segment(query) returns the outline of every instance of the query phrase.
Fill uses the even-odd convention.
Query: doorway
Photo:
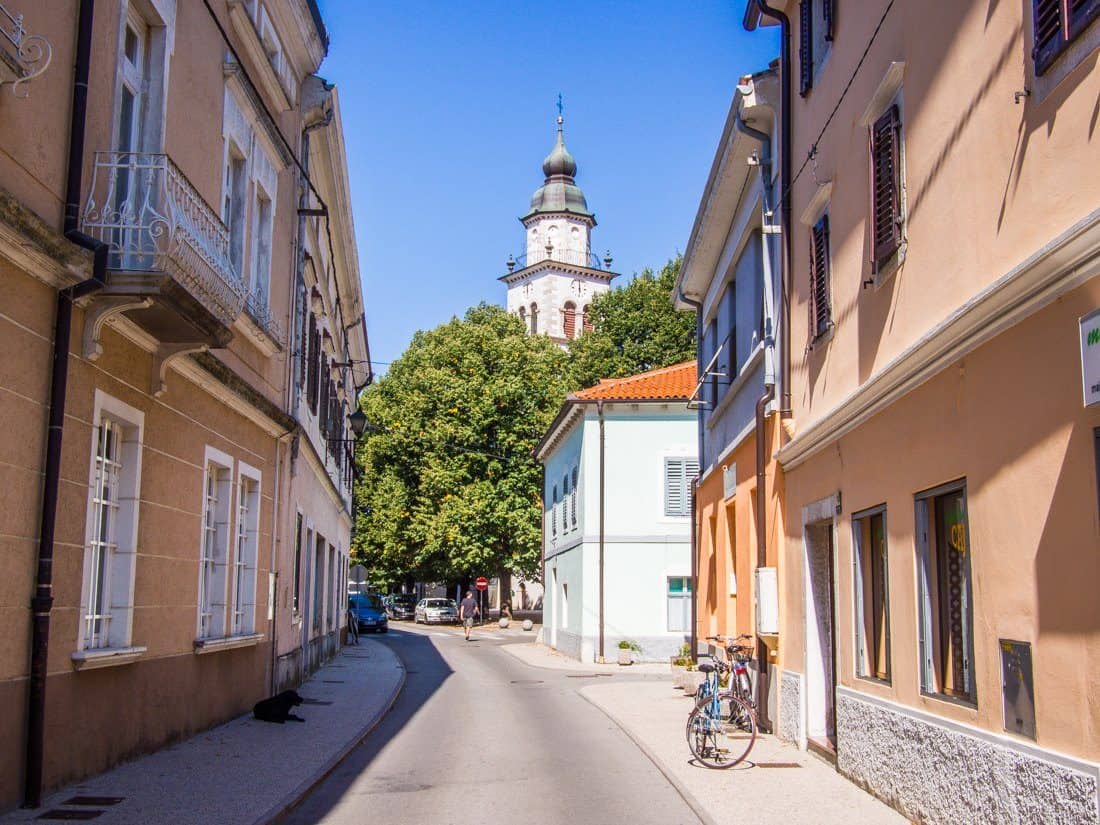
[[[830,520],[805,525],[806,567],[805,611],[806,619],[806,680],[807,696],[806,733],[808,746],[830,759],[836,759],[836,697],[837,677],[836,654],[835,561],[834,523]]]

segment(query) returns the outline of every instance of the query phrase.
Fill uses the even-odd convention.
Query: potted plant
[[[695,663],[691,663],[687,668],[682,677],[682,684],[685,696],[695,696],[700,685],[705,681],[706,675],[696,669]]]
[[[633,662],[633,652],[641,652],[642,648],[636,643],[632,641],[623,639],[618,644],[618,661],[619,665],[631,665]]]

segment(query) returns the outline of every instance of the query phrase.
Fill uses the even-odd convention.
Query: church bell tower
[[[576,183],[577,164],[565,146],[563,129],[564,121],[559,100],[556,143],[543,162],[544,183],[533,193],[529,211],[519,219],[526,230],[526,248],[518,257],[509,256],[507,263],[508,272],[499,279],[507,285],[507,310],[521,318],[531,334],[544,334],[563,346],[590,328],[588,309],[593,296],[608,291],[616,273],[610,271],[612,260],[609,252],[601,261],[591,250],[591,233],[596,224],[595,215],[589,210],[583,193]]]

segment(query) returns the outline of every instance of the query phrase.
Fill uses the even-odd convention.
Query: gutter
[[[698,631],[698,542],[697,515],[697,491],[704,463],[703,459],[705,438],[703,412],[701,408],[697,415],[697,435],[698,465],[701,473],[692,482],[691,509],[691,533],[690,546],[691,566],[690,571],[692,591],[691,606],[690,655],[693,661],[697,661]],[[690,299],[683,293],[682,278],[676,285],[677,296],[680,301],[694,310],[696,317],[696,345],[697,379],[701,383],[703,377],[702,373],[704,368],[701,356],[703,318],[702,313],[702,302]]]
[[[599,552],[598,557],[599,575],[598,580],[599,604],[598,613],[599,627],[598,632],[599,652],[598,661],[602,664],[605,660],[605,446],[606,440],[605,435],[604,400],[596,400],[596,406],[599,424],[599,501],[600,505],[599,526]]]
[[[32,616],[30,678],[28,690],[27,730],[24,779],[24,807],[37,808],[41,805],[43,777],[46,688],[52,596],[52,575],[71,335],[73,302],[103,289],[105,283],[109,246],[78,231],[83,166],[94,9],[94,0],[80,0],[72,98],[64,225],[64,236],[75,244],[93,252],[92,277],[57,293],[49,411],[35,590],[31,603]]]
[[[748,32],[756,29],[761,16],[768,16],[778,21],[781,27],[780,81],[781,85],[780,117],[781,121],[781,160],[780,164],[782,188],[781,207],[781,229],[783,237],[781,272],[781,306],[779,322],[780,353],[780,412],[783,417],[790,417],[792,413],[790,339],[790,294],[789,283],[793,244],[791,229],[790,180],[792,172],[792,157],[791,26],[789,18],[785,13],[770,5],[767,0],[749,0],[743,20],[743,26]]]

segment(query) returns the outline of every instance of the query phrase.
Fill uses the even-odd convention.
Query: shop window
[[[969,539],[965,482],[958,482],[921,494],[916,500],[916,527],[918,543],[918,575],[920,623],[921,692],[946,696],[971,704],[977,703],[973,643],[973,597],[971,548]]]
[[[890,647],[886,512],[885,506],[853,515],[854,563],[854,587],[857,660],[857,675],[890,682]]]

